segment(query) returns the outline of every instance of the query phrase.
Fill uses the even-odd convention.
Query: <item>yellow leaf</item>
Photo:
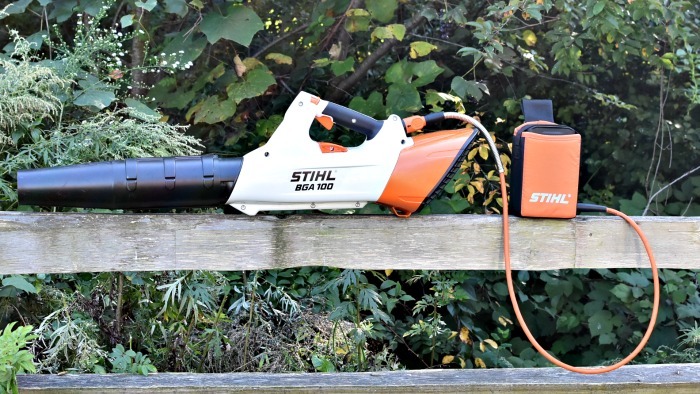
[[[487,160],[488,158],[489,150],[487,145],[481,145],[479,148],[479,154],[482,159]]]
[[[387,277],[390,276],[393,271],[393,269],[385,269],[385,274]]]
[[[280,53],[270,53],[264,58],[267,60],[271,60],[275,62],[277,64],[281,64],[292,65],[293,61],[291,57]]]
[[[522,35],[524,41],[527,45],[531,47],[536,45],[537,41],[537,37],[535,33],[531,30],[525,30]]]
[[[450,340],[456,337],[458,333],[455,331],[451,331],[450,336],[449,335],[448,340]]]
[[[483,194],[485,190],[484,187],[483,183],[478,181],[473,181],[469,183],[473,186],[474,186],[479,193]]]
[[[336,347],[335,349],[335,353],[336,355],[343,356],[347,354],[349,350],[347,347]]]
[[[466,368],[466,361],[461,357],[459,357],[459,363],[461,368]]]
[[[483,341],[483,342],[489,345],[493,348],[496,349],[498,348],[498,344],[493,340],[491,339],[487,339]]]
[[[499,316],[498,320],[501,325],[506,326],[509,324],[511,324],[512,326],[513,322],[511,320],[503,316]]]
[[[442,358],[442,364],[450,364],[454,360],[455,356],[449,355],[447,355]]]
[[[468,202],[472,204],[474,203],[474,196],[476,191],[474,187],[470,185],[467,185],[467,186],[469,192],[467,198]]]
[[[474,158],[478,152],[478,148],[475,148],[470,150],[467,156],[467,159],[470,160],[474,159]]]
[[[481,172],[481,169],[479,164],[477,163],[473,163],[473,170],[476,174],[477,173]]]
[[[437,49],[437,46],[424,41],[415,41],[410,44],[410,49],[409,56],[413,59],[424,56],[428,55],[432,51]]]
[[[460,330],[459,337],[461,341],[469,345],[470,343],[471,345],[472,341],[469,337],[469,329],[466,327],[462,327]]]
[[[476,367],[481,368],[486,368],[485,362],[480,358],[478,358],[478,357],[474,359],[474,363]]]
[[[331,47],[329,51],[330,58],[334,60],[338,60],[341,54],[342,50],[342,42],[338,42],[338,44],[334,43]]]

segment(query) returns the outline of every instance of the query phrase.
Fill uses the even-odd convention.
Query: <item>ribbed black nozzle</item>
[[[230,195],[238,178],[242,164],[242,158],[221,158],[211,155],[204,156],[132,159],[29,170],[18,171],[18,196],[20,205],[119,209],[178,208],[219,206],[224,204]]]

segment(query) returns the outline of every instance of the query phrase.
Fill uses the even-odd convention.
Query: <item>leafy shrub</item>
[[[16,375],[26,372],[35,372],[36,368],[33,362],[34,355],[24,348],[36,337],[32,333],[33,326],[21,326],[13,330],[15,323],[13,322],[7,325],[0,336],[0,393],[18,393]]]

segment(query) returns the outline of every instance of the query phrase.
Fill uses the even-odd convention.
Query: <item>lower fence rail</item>
[[[545,393],[598,392],[636,393],[700,393],[700,364],[628,365],[610,373],[599,375],[582,375],[569,372],[559,368],[534,368],[447,370],[425,370],[349,373],[220,373],[202,374],[180,373],[159,373],[146,376],[117,374],[19,375],[18,380],[21,393],[67,394],[72,393],[190,393],[204,394],[244,392],[267,393],[405,393],[409,392],[430,393],[505,393],[522,392]]]

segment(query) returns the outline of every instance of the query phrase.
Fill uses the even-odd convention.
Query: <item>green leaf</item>
[[[247,7],[239,5],[233,5],[229,7],[227,15],[222,15],[216,12],[209,12],[203,19],[200,25],[200,29],[206,36],[208,41],[213,44],[223,38],[235,42],[244,46],[249,46],[254,35],[264,27],[262,21],[254,11]]]
[[[629,215],[641,215],[641,214],[646,206],[647,201],[645,197],[641,194],[639,192],[635,192],[633,195],[631,200],[621,199],[620,202],[620,210]]]
[[[188,10],[187,1],[185,0],[165,0],[165,12],[178,15],[178,16],[183,17],[187,14]]]
[[[165,54],[169,63],[179,62],[182,65],[195,61],[201,54],[207,46],[207,39],[200,35],[190,34],[186,34],[186,32],[180,32],[173,37],[160,52]]]
[[[455,94],[465,100],[471,97],[478,101],[483,98],[484,89],[488,94],[488,91],[485,85],[478,83],[474,81],[466,81],[462,76],[458,76],[453,78],[451,85],[451,89],[455,92]]]
[[[1,281],[3,286],[10,286],[14,287],[19,290],[21,290],[27,293],[35,294],[38,292],[34,286],[21,276],[17,275],[13,275],[5,278]]]
[[[365,4],[372,18],[382,23],[387,23],[393,18],[396,11],[398,7],[398,0],[366,0]]]
[[[74,100],[74,104],[78,106],[89,107],[94,107],[100,110],[105,108],[115,101],[116,97],[113,91],[110,91],[98,89],[89,89],[85,90],[78,90],[79,94],[77,98]]]
[[[385,74],[385,81],[390,84],[399,83],[410,83],[413,73],[412,71],[414,63],[409,63],[404,60],[391,65]]]
[[[429,60],[414,64],[412,71],[417,78],[410,84],[415,87],[421,87],[434,82],[437,77],[443,73],[444,69],[438,66],[434,60]]]
[[[396,39],[399,41],[403,40],[406,31],[406,27],[402,24],[393,24],[386,26],[382,26],[375,28],[371,35],[371,41],[373,42],[378,39],[380,40],[389,39]]]
[[[632,288],[628,285],[620,283],[615,286],[611,289],[611,293],[619,299],[624,302],[630,302],[632,299]]]
[[[607,310],[599,310],[588,319],[589,329],[592,336],[598,336],[611,333],[613,326],[612,317],[612,313]]]
[[[128,14],[121,17],[120,20],[121,27],[124,28],[131,26],[133,23],[133,21],[134,15],[130,14]]]
[[[138,100],[132,98],[128,98],[123,101],[128,107],[132,108],[145,115],[150,116],[161,117],[160,113],[152,109],[142,102]]]
[[[366,100],[359,96],[354,97],[349,104],[350,108],[359,112],[375,118],[382,118],[386,116],[386,109],[383,102],[383,96],[377,91],[371,93],[369,97]]]
[[[27,7],[33,0],[19,0],[12,3],[7,4],[7,6],[0,6],[3,13],[0,13],[0,20],[7,16],[7,15],[18,14],[24,13]]]
[[[353,57],[349,57],[342,61],[336,61],[331,64],[331,69],[335,76],[339,76],[354,70],[354,65],[355,61]]]
[[[413,85],[405,84],[393,84],[389,86],[386,101],[391,112],[400,115],[413,114],[419,111],[422,107],[422,105],[419,93]]]
[[[237,104],[244,100],[262,95],[269,87],[276,84],[276,80],[266,67],[260,66],[251,70],[246,73],[243,80],[232,83],[226,88],[229,99],[233,100]]]
[[[191,109],[195,115],[194,124],[203,123],[212,124],[224,121],[234,115],[236,111],[236,103],[231,99],[221,100],[216,96],[209,96],[206,100],[201,102]]]
[[[363,31],[367,31],[369,29],[370,17],[370,13],[363,9],[351,9],[346,12],[345,29],[351,33]]]
[[[157,4],[157,0],[147,0],[145,1],[136,1],[134,4],[136,7],[145,9],[145,10],[149,11],[149,12],[153,10]]]
[[[411,42],[409,56],[413,59],[424,56],[428,55],[432,51],[437,49],[437,46],[424,41],[415,41]]]
[[[316,355],[312,355],[312,363],[316,370],[320,372],[334,372],[336,371],[335,367],[331,362],[324,358],[320,357]]]
[[[605,0],[598,0],[592,9],[591,15],[594,16],[598,15],[599,14],[604,10],[605,6],[606,5]]]

